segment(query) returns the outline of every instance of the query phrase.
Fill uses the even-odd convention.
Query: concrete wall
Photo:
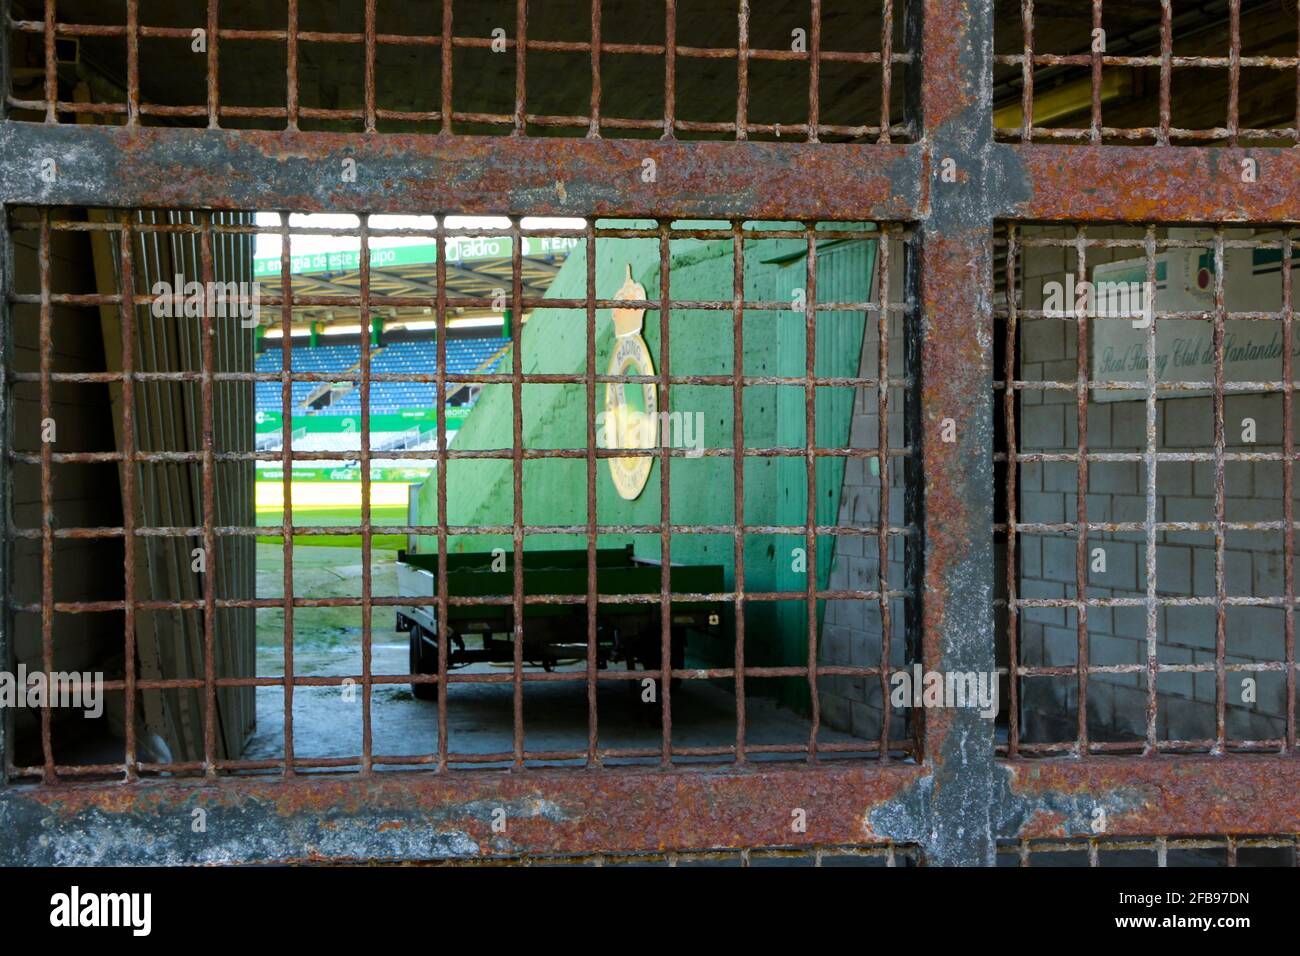
[[[1157,535],[1157,595],[1213,597],[1215,593],[1215,540],[1213,532],[1168,532]],[[1227,736],[1241,738],[1277,738],[1285,732],[1285,681],[1283,673],[1229,674],[1227,684]],[[1215,735],[1215,674],[1175,673],[1158,678],[1158,733],[1162,739],[1203,739]],[[1225,558],[1227,593],[1233,596],[1274,597],[1284,594],[1282,532],[1227,532]],[[1021,534],[1017,542],[1020,598],[1075,598],[1076,539],[1074,534]],[[1094,675],[1089,680],[1088,723],[1093,740],[1129,740],[1145,736],[1146,675]],[[1076,451],[1079,438],[1074,392],[1025,390],[1018,401],[1020,452]],[[1077,322],[1071,318],[1022,321],[1018,349],[1022,380],[1073,381],[1077,375]],[[1146,472],[1141,461],[1091,464],[1086,505],[1089,521],[1141,522],[1146,520]],[[1018,521],[1049,523],[1076,520],[1076,463],[1024,463],[1019,472]],[[1162,462],[1157,469],[1157,521],[1213,521],[1215,513],[1213,462]],[[1074,677],[1026,679],[1022,684],[1022,727],[1025,741],[1074,739],[1078,697]],[[1146,597],[1146,533],[1091,534],[1086,549],[1105,548],[1106,572],[1088,572],[1088,597]],[[1282,520],[1283,512],[1282,464],[1277,461],[1226,465],[1226,521]],[[1147,654],[1144,607],[1089,608],[1087,616],[1089,659],[1093,665],[1145,663]],[[1281,452],[1282,406],[1280,394],[1229,394],[1224,405],[1228,452]],[[1214,607],[1159,608],[1157,637],[1159,663],[1198,664],[1215,662],[1216,634]],[[1020,616],[1020,660],[1025,665],[1071,666],[1077,663],[1078,631],[1074,609],[1028,608]],[[1284,611],[1278,607],[1229,607],[1225,621],[1229,664],[1284,660]],[[1214,446],[1212,397],[1158,399],[1157,451],[1210,453]],[[1087,409],[1089,451],[1141,451],[1145,444],[1145,402],[1090,400]],[[1075,268],[1074,250],[1031,248],[1022,256],[1023,307],[1042,308],[1044,281],[1060,281]],[[1088,249],[1088,265],[1134,256],[1132,250]],[[1089,229],[1089,237],[1141,238],[1141,229]],[[1241,689],[1245,675],[1258,680],[1258,702],[1243,703]],[[1258,422],[1257,442],[1243,443],[1241,423],[1246,416]],[[1242,275],[1232,260],[1224,276],[1230,290]],[[1066,228],[1034,230],[1065,238]]]
[[[878,602],[828,601],[825,608],[819,658],[822,665],[878,666],[881,662],[883,616]],[[818,679],[822,720],[828,725],[872,740],[879,736],[882,711],[879,679],[832,676]],[[846,462],[837,525],[875,528],[880,521],[882,472],[874,459],[851,459]],[[829,589],[880,589],[878,538],[844,534],[836,541]],[[856,390],[849,443],[852,448],[879,448],[879,404],[875,388]],[[903,460],[895,459],[886,467],[890,490],[889,524],[899,528],[905,524],[904,501],[906,471]],[[895,598],[891,603],[891,667],[902,667],[908,660],[905,601]],[[880,356],[878,318],[873,313],[866,324],[857,376],[878,378]],[[895,313],[889,318],[888,375],[898,380],[908,373],[903,335],[903,315]],[[909,542],[901,536],[891,536],[888,554],[889,589],[902,590],[905,586],[905,555]],[[891,388],[889,411],[889,448],[905,448],[903,388]],[[901,246],[895,245],[890,258],[890,299],[901,302],[904,288],[904,262]],[[905,733],[905,715],[894,711],[890,736],[896,739]]]

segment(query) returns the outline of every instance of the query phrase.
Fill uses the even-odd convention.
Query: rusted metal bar
[[[152,862],[183,859],[213,863],[244,861],[281,862],[340,859],[470,858],[528,853],[626,852],[780,846],[887,844],[869,823],[870,813],[917,778],[918,767],[898,764],[879,771],[837,763],[812,772],[787,766],[736,773],[609,768],[598,775],[540,770],[527,773],[379,774],[366,778],[230,779],[215,787],[150,781],[110,796],[97,787],[74,786],[9,795],[0,804],[0,823],[9,834],[42,832],[45,841],[6,840],[0,847],[0,860],[9,865],[61,862],[71,854],[83,861]],[[175,822],[200,807],[207,811],[208,833],[197,836]],[[790,809],[806,810],[807,833],[791,832]],[[506,833],[493,832],[493,808],[505,810]],[[100,835],[92,849],[83,840],[88,828]]]
[[[476,197],[477,213],[529,216],[643,216],[658,210],[673,217],[818,220],[911,219],[920,207],[921,154],[899,145],[884,146],[864,171],[860,147],[842,144],[734,143],[564,139],[521,137],[438,137],[398,134],[360,139],[343,134],[178,129],[161,127],[53,126],[11,122],[0,125],[0,153],[38,166],[40,156],[57,155],[61,172],[53,184],[25,173],[0,186],[0,202],[48,205],[93,205],[110,197],[123,206],[200,206],[213,209],[286,208],[301,212],[362,208],[376,214],[464,208],[467,197]],[[356,183],[342,183],[320,171],[339,168],[346,157],[357,161]],[[652,189],[641,180],[642,162],[652,158],[661,174]]]

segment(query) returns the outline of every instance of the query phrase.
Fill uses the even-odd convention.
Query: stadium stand
[[[399,341],[372,351],[371,372],[381,374],[433,373],[437,367],[437,344],[434,340]],[[436,385],[432,383],[402,382],[372,382],[370,390],[370,410],[372,414],[383,414],[411,408],[430,408],[436,404]],[[306,372],[345,372],[355,367],[360,359],[358,346],[351,344],[292,348],[292,370]],[[447,372],[453,374],[473,373],[510,342],[507,338],[447,339]],[[281,410],[281,386],[275,382],[257,382],[256,402],[258,411],[277,412]],[[315,413],[353,415],[361,412],[360,389],[352,388],[328,407]],[[272,348],[257,357],[256,369],[260,372],[278,372],[281,368],[281,352]],[[314,382],[293,382],[292,387],[294,411],[301,414],[300,406],[321,384]]]

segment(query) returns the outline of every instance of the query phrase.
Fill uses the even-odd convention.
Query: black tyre
[[[412,623],[409,633],[410,661],[410,673],[414,675],[431,674],[436,672],[436,663],[429,662],[430,655],[424,644],[425,631],[420,625]],[[440,685],[433,683],[413,683],[411,687],[413,696],[418,700],[427,701],[438,701]]]

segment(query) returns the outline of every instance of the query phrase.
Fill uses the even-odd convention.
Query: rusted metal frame
[[[588,727],[588,746],[586,762],[588,767],[599,767],[597,693],[598,662],[597,653],[597,623],[599,603],[597,567],[598,511],[597,474],[598,466],[595,451],[597,447],[596,320],[597,254],[594,221],[588,220],[584,250],[587,305],[585,310],[586,372],[585,394],[587,407],[586,509],[587,639],[586,659]],[[600,0],[593,0],[593,46],[598,35]],[[520,363],[523,356],[515,356],[513,361]],[[599,100],[597,91],[593,96],[593,104]]]
[[[1213,340],[1215,384],[1213,400],[1214,435],[1215,591],[1215,658],[1216,742],[1213,752],[1218,753],[1224,749],[1226,718],[1226,587],[1226,467],[1224,456],[1226,450],[1225,425],[1225,338],[1226,334],[1224,272],[1225,263],[1223,226],[1215,226],[1213,251],[1215,264]],[[1285,272],[1291,264],[1282,263]]]
[[[202,582],[203,601],[204,707],[204,772],[215,777],[216,746],[218,725],[216,678],[216,638],[217,622],[215,582],[219,565],[213,528],[216,520],[216,482],[214,400],[212,375],[215,369],[215,334],[211,305],[205,300],[200,321],[201,344],[200,349],[202,375],[200,389],[202,444],[201,483],[203,577]],[[204,289],[210,289],[215,279],[212,238],[206,229],[200,236],[200,271]],[[211,223],[211,213],[201,213],[200,222],[206,226]],[[136,596],[128,591],[126,601],[133,602]],[[124,467],[135,468],[132,463]]]
[[[1294,365],[1292,352],[1294,333],[1294,286],[1291,268],[1282,268],[1283,379],[1284,383],[1283,408],[1283,445],[1284,451],[1283,478],[1284,546],[1283,551],[1285,591],[1285,647],[1286,675],[1285,688],[1287,704],[1284,752],[1294,752],[1296,748],[1295,575],[1294,454]],[[1288,229],[1283,236],[1282,263],[1291,263],[1293,255],[1293,233]]]
[[[452,133],[453,100],[452,96],[453,66],[453,4],[449,1],[442,4],[442,26],[440,51],[441,55],[440,93],[441,103],[441,132],[445,135]]]
[[[1087,452],[1089,391],[1088,342],[1088,317],[1084,309],[1075,319],[1076,343],[1076,381],[1075,386],[1077,458],[1076,469],[1076,508],[1075,601],[1077,653],[1076,666],[1077,705],[1076,716],[1076,739],[1080,751],[1086,753],[1088,748],[1088,725],[1087,704],[1089,665],[1088,604],[1087,600],[1089,559],[1087,497],[1089,485],[1089,461]],[[1075,262],[1076,282],[1081,283],[1087,280],[1087,258],[1086,227],[1080,226],[1076,233]]]
[[[893,85],[893,37],[894,19],[893,0],[882,0],[881,25],[881,101],[878,145],[888,145],[891,140],[891,100]]]
[[[735,127],[737,140],[744,140],[748,138],[748,111],[749,89],[748,75],[749,63],[749,21],[750,17],[749,0],[738,0],[737,94],[737,101]]]
[[[523,623],[525,603],[523,577],[524,550],[523,455],[524,443],[522,363],[522,243],[519,217],[510,217],[510,226],[512,245],[511,270],[513,307],[511,316],[512,360],[511,364],[512,428],[513,526],[512,530],[513,552],[512,560],[513,592],[511,604],[513,640],[513,738],[515,767],[523,767],[525,756],[523,697]],[[446,634],[440,636],[445,642]]]
[[[820,728],[820,697],[817,683],[818,631],[817,627],[818,607],[817,595],[818,575],[817,497],[816,458],[812,451],[816,446],[816,387],[810,384],[805,386],[805,413],[806,525],[804,532],[806,547],[806,594],[807,678],[810,700],[808,743],[808,759],[810,763],[817,763],[817,739]],[[809,227],[807,237],[805,324],[805,377],[811,382],[816,367],[817,317],[817,238],[815,229]]]
[[[527,17],[528,5],[527,0],[516,0],[516,38],[514,42],[515,58],[515,80],[513,126],[511,135],[518,136],[524,135],[526,128],[526,78],[527,56]]]
[[[1228,74],[1229,86],[1226,122],[1228,145],[1234,147],[1238,145],[1239,128],[1239,116],[1241,53],[1241,0],[1228,0],[1229,24],[1229,57]]]
[[[589,109],[590,119],[587,136],[599,139],[601,132],[602,78],[601,74],[602,58],[602,45],[601,22],[602,0],[591,0],[590,39],[590,64],[592,84]],[[589,288],[589,293],[593,299],[594,295]]]
[[[577,208],[592,217],[637,218],[657,209],[674,218],[692,217],[789,221],[912,221],[921,212],[922,154],[917,146],[892,145],[873,148],[865,166],[862,147],[848,144],[745,143],[407,135],[364,137],[348,134],[11,123],[0,124],[0,153],[14,158],[15,175],[0,185],[0,202],[39,205],[95,205],[108,196],[128,208],[292,209],[302,213],[361,208],[373,214],[465,208],[467,196],[482,199],[481,214],[570,217]],[[338,168],[345,158],[357,161],[358,182],[344,184],[318,174],[324,164]],[[59,156],[59,177],[51,184],[35,174],[36,156]],[[642,162],[652,158],[661,174],[651,190],[641,179]]]
[[[733,609],[735,634],[733,655],[736,725],[735,760],[738,767],[746,764],[747,712],[745,677],[745,614],[746,592],[745,553],[745,502],[744,365],[745,233],[741,223],[737,222],[733,224],[732,324],[733,342],[732,364],[733,464],[733,520],[734,604]]]
[[[56,38],[55,25],[57,21],[56,0],[45,0],[44,7],[43,63],[45,72],[44,79],[44,90],[46,102],[46,110],[45,123],[50,124],[58,123],[56,104],[58,93]],[[8,74],[4,77],[6,97],[10,88]],[[10,20],[6,15],[5,20]]]
[[[877,411],[878,421],[877,450],[879,457],[875,459],[880,480],[877,532],[881,627],[880,687],[881,697],[880,759],[887,762],[890,757],[891,698],[888,674],[892,657],[892,605],[888,593],[890,589],[890,559],[891,489],[892,471],[888,453],[890,446],[890,328],[891,314],[890,248],[893,232],[887,228],[880,230],[877,264],[879,306],[877,364]]]
[[[770,846],[886,845],[887,838],[871,828],[872,813],[918,778],[919,768],[897,762],[886,768],[832,762],[812,774],[799,765],[770,765],[744,774],[661,768],[611,768],[595,775],[537,768],[525,774],[488,771],[445,774],[388,772],[364,778],[228,778],[216,786],[199,782],[154,781],[101,800],[98,785],[12,791],[0,803],[0,822],[6,833],[42,833],[44,841],[9,839],[0,843],[0,861],[7,865],[53,864],[70,857],[97,862],[146,863],[162,858],[211,863],[343,859],[471,858],[502,855],[714,849]],[[205,808],[210,826],[204,835],[174,824],[197,807]],[[492,832],[492,808],[504,807],[511,822],[508,836]],[[789,807],[807,810],[807,833],[791,831]],[[86,846],[86,832],[96,833],[95,847]]]
[[[1090,78],[1091,95],[1089,141],[1095,145],[1101,142],[1102,112],[1102,64],[1104,49],[1097,49],[1095,42],[1092,46]],[[1097,31],[1101,30],[1104,37],[1103,0],[1092,0],[1092,25],[1095,37]]]
[[[288,347],[282,348],[281,362],[282,462],[282,605],[284,614],[283,649],[283,689],[284,741],[283,776],[290,779],[294,774],[293,702],[294,690],[294,608],[292,475],[294,454],[292,447],[292,339],[291,335],[293,294],[292,290],[290,212],[286,210],[280,213],[281,261],[281,283],[285,293],[281,311],[282,342]]]
[[[659,524],[660,558],[660,590],[658,595],[660,627],[660,659],[655,680],[658,685],[661,714],[661,762],[664,767],[672,765],[671,654],[671,610],[673,598],[671,583],[671,456],[665,454],[660,461],[660,520]],[[658,223],[659,281],[659,297],[661,306],[659,310],[660,343],[657,408],[670,409],[671,399],[668,377],[670,366],[670,311],[667,305],[670,296],[672,259],[669,222],[662,221]],[[663,448],[669,431],[660,429],[656,421],[655,446]],[[747,0],[741,0],[742,10],[747,11]]]
[[[1093,756],[1083,760],[1000,761],[1010,786],[1004,797],[1007,822],[1018,837],[1089,836],[1095,807],[1105,808],[1108,836],[1164,834],[1209,835],[1217,834],[1266,835],[1294,833],[1300,814],[1300,763],[1288,755],[1260,754],[1227,758],[1203,754],[1145,759],[1120,756]]]
[[[448,559],[447,466],[448,458],[446,416],[446,365],[447,313],[446,295],[447,251],[445,216],[437,219],[435,238],[437,250],[436,276],[437,298],[436,308],[437,362],[437,379],[436,388],[438,440],[436,477],[438,590],[437,613],[437,693],[438,723],[437,739],[438,771],[446,771],[449,749],[447,712],[449,608]],[[444,4],[444,22],[446,31],[450,31],[450,2]],[[520,356],[517,352],[512,355],[512,362],[518,365]]]
[[[1018,599],[1019,573],[1017,543],[1020,527],[1017,523],[1018,507],[1018,484],[1020,461],[1018,450],[1017,415],[1018,394],[1015,387],[1018,338],[1019,287],[1016,270],[1019,252],[1019,227],[1015,222],[1007,225],[1006,291],[1007,315],[1005,335],[1003,409],[1006,449],[1006,472],[1005,505],[1007,511],[1005,572],[1008,654],[1008,737],[1007,756],[1013,759],[1018,756],[1020,730],[1019,721],[1019,687],[1021,675],[1019,668],[1019,623],[1020,603]]]
[[[1005,195],[998,215],[1016,219],[1085,222],[1292,223],[1300,219],[1295,183],[1300,182],[1300,156],[1294,148],[1238,148],[1094,146],[1064,146],[1053,144],[998,144],[994,152],[1002,164]],[[1241,164],[1244,158],[1254,158],[1263,174],[1253,183],[1242,183]]]
[[[1034,93],[1034,29],[1033,0],[1021,0],[1021,22],[1023,39],[1021,120],[1020,137],[1022,142],[1031,142]]]
[[[819,137],[820,107],[820,66],[822,14],[821,7],[821,0],[810,0],[809,55],[809,79],[808,102],[809,116],[807,128],[808,142],[817,142]],[[888,60],[882,57],[882,66],[887,73],[889,67]],[[882,126],[888,125],[882,121]]]
[[[289,130],[296,131],[299,127],[299,93],[298,70],[299,42],[299,0],[288,0],[286,14],[286,123]],[[210,98],[213,109],[210,119],[210,125],[217,126],[219,119],[215,104]]]
[[[125,679],[124,702],[124,748],[125,778],[129,783],[137,778],[135,711],[136,707],[136,638],[135,629],[136,579],[134,530],[137,500],[137,466],[128,461],[120,468],[124,535],[124,659]],[[125,453],[132,454],[137,446],[135,423],[135,394],[131,375],[135,365],[135,306],[123,304],[120,309],[123,382],[121,390],[122,414],[121,445]],[[134,224],[131,212],[121,212],[122,228],[119,249],[119,280],[125,303],[132,301],[135,281],[134,246]]]
[[[41,504],[41,659],[48,686],[52,686],[54,661],[53,632],[54,606],[53,476],[50,456],[52,443],[43,434],[40,456]],[[41,292],[38,339],[40,370],[40,426],[43,431],[51,420],[52,406],[50,375],[53,363],[52,318],[49,295],[52,282],[51,269],[51,237],[48,225],[48,210],[43,210],[39,235],[38,256],[39,281]],[[47,696],[40,707],[40,734],[44,766],[42,780],[47,785],[57,781],[51,731],[52,720],[51,703]]]
[[[927,671],[996,674],[992,598],[993,541],[992,352],[992,222],[997,212],[991,178],[996,171],[985,78],[992,70],[993,10],[992,0],[924,0],[909,9],[909,48],[924,50],[922,75],[913,91],[926,132],[928,213],[917,233],[913,296],[922,319],[912,333],[919,337],[919,430],[915,447],[923,467],[921,533],[923,585],[918,594],[922,664]],[[998,792],[993,756],[993,722],[966,708],[930,709],[923,714],[923,759],[928,785],[917,789],[898,809],[904,827],[923,825],[928,860],[938,864],[991,865],[994,861],[994,810]],[[958,182],[946,182],[938,175],[946,158],[956,162]],[[949,419],[955,431],[954,441],[944,441]]]
[[[376,77],[375,73],[376,49],[376,0],[365,0],[364,9],[363,40],[364,56],[363,78],[364,118],[364,132],[372,134],[376,132]]]
[[[358,224],[361,306],[358,313],[360,328],[360,421],[361,444],[359,455],[361,486],[361,538],[362,588],[361,592],[362,670],[362,773],[369,773],[371,769],[373,744],[371,707],[372,701],[373,606],[372,543],[371,408],[371,324],[374,319],[370,304],[371,269],[370,258],[369,215],[361,214]],[[373,28],[373,0],[367,0],[367,26]]]
[[[13,327],[13,308],[7,296],[14,287],[14,243],[12,233],[7,230],[0,245],[0,293],[0,327],[6,331],[0,337],[0,444],[11,448],[14,436],[14,387],[10,371],[13,366],[13,336],[7,331]],[[12,523],[13,483],[12,468],[0,462],[0,527],[5,533],[5,539],[0,541],[0,594],[6,597],[0,604],[0,667],[11,673],[15,673],[16,651],[14,644],[14,612],[6,598],[13,592],[14,540],[9,534]],[[15,738],[15,716],[12,708],[0,709],[0,794],[7,789],[12,773],[13,742]],[[7,50],[0,49],[0,76],[7,76]],[[12,225],[10,212],[5,209],[0,216],[7,228]],[[7,47],[7,35],[0,26],[0,47]]]
[[[664,108],[662,140],[674,141],[676,128],[675,118],[676,110],[676,12],[677,0],[665,0],[664,75]]]

